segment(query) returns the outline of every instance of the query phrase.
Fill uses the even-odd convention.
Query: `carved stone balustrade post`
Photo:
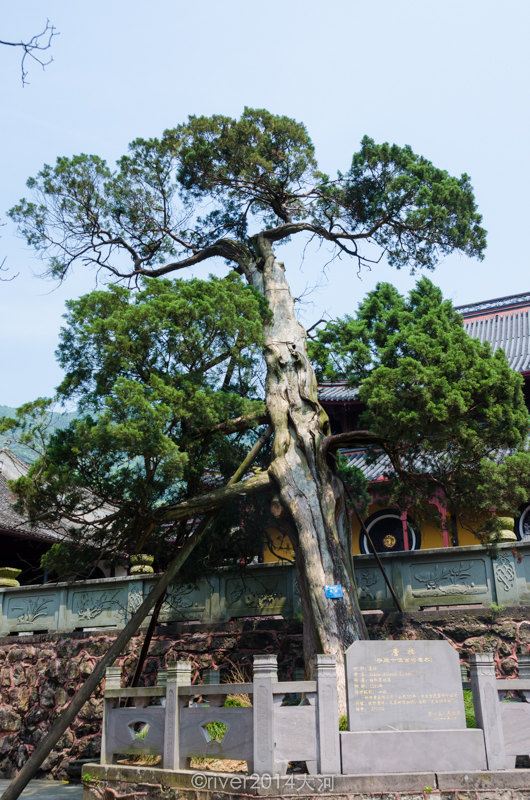
[[[493,653],[480,653],[470,656],[470,676],[474,707],[477,724],[483,731],[488,765],[489,770],[505,769],[507,765],[500,705],[496,683],[495,666]]]
[[[275,771],[274,754],[274,725],[273,684],[278,682],[277,663],[277,657],[273,655],[254,656],[253,667],[253,748],[254,756],[253,771],[257,774],[273,775]]]
[[[522,655],[522,654],[518,656],[519,678],[526,680],[530,680],[530,655]],[[525,697],[526,702],[530,703],[530,691],[522,691],[521,694]]]
[[[167,684],[167,670],[159,670],[157,676],[156,685],[162,688],[166,688]],[[166,696],[160,698],[160,705],[164,707],[166,706]]]
[[[121,677],[122,671],[121,667],[117,666],[111,666],[106,668],[105,675],[106,682],[104,687],[107,689],[117,689],[121,688]]]
[[[519,674],[519,678],[524,680],[530,679],[530,655],[526,655],[520,654],[518,657]]]
[[[112,761],[112,755],[108,750],[108,744],[109,740],[108,731],[110,711],[115,706],[116,702],[113,698],[104,697],[103,708],[102,735],[101,746],[101,763],[106,764]],[[112,689],[121,689],[121,677],[122,669],[118,666],[111,666],[106,668],[105,675],[105,691]]]
[[[179,714],[180,708],[178,692],[178,686],[191,686],[191,663],[187,661],[179,661],[175,665],[167,667],[166,690],[166,703],[164,745],[163,768],[168,769],[177,769],[186,767],[185,759],[181,759],[179,751]]]
[[[318,770],[319,774],[340,774],[341,769],[337,686],[336,663],[334,656],[324,655],[315,655],[315,667],[317,687],[316,732],[317,738]]]

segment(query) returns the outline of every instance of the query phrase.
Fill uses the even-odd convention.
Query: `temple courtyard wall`
[[[19,769],[69,700],[92,671],[97,660],[111,645],[116,635],[114,631],[97,630],[57,634],[0,637],[0,777],[11,777]],[[254,654],[274,654],[278,656],[280,679],[291,679],[302,667],[302,622],[269,617],[239,619],[215,624],[174,624],[158,630],[153,640],[144,673],[144,683],[153,685],[158,671],[177,659],[190,659],[195,680],[207,669],[222,669],[223,681],[232,674],[235,680],[240,679],[241,671],[250,672]],[[400,616],[393,614],[375,614],[366,616],[371,639],[445,639],[458,651],[463,665],[472,653],[494,651],[499,675],[508,677],[517,675],[519,654],[530,654],[530,607],[518,607],[501,611],[478,609],[443,611],[428,610]],[[42,766],[41,777],[67,778],[79,776],[82,762],[99,760],[102,712],[102,687],[100,687]],[[128,671],[133,670],[143,639],[141,634],[133,638],[118,663]]]

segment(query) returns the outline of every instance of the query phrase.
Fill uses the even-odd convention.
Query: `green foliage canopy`
[[[44,257],[51,275],[62,278],[75,263],[96,265],[120,277],[165,274],[220,255],[246,273],[246,265],[254,256],[253,236],[260,234],[277,243],[300,233],[330,241],[338,253],[353,256],[361,267],[383,251],[391,265],[433,268],[439,258],[455,249],[482,258],[486,239],[468,176],[454,177],[404,146],[380,144],[365,136],[348,169],[332,177],[318,170],[313,145],[303,124],[261,109],[246,108],[239,119],[216,115],[209,117],[191,117],[184,123],[165,132],[161,138],[136,139],[113,169],[100,156],[84,154],[58,158],[55,165],[46,165],[27,183],[30,193],[9,212],[29,244]]]
[[[45,422],[52,400],[41,400],[21,408],[11,425],[20,428],[22,440],[41,451],[26,475],[14,484],[21,505],[31,518],[52,522],[63,521],[78,546],[92,552],[103,550],[106,557],[146,549],[163,554],[168,542],[176,542],[190,530],[188,525],[162,525],[157,521],[159,509],[206,490],[221,476],[229,476],[244,456],[254,435],[217,428],[227,420],[253,414],[257,426],[264,409],[259,381],[260,350],[265,312],[262,299],[233,273],[222,279],[175,281],[146,279],[136,292],[116,285],[69,302],[57,353],[58,361],[66,373],[54,400],[77,401],[79,415],[64,429],[47,436]]]
[[[466,335],[460,315],[427,278],[422,278],[406,298],[391,285],[382,283],[363,300],[356,315],[331,322],[320,330],[309,346],[320,378],[347,380],[359,389],[359,398],[365,409],[360,423],[381,438],[392,465],[394,499],[404,506],[424,511],[426,502],[436,491],[441,492],[451,512],[486,516],[505,510],[514,513],[530,494],[530,454],[527,448],[529,418],[522,391],[522,376],[511,370],[502,349],[493,353],[490,346]]]
[[[319,169],[311,139],[303,123],[259,109],[246,108],[238,119],[222,116],[194,116],[155,139],[136,139],[113,167],[98,155],[83,154],[58,158],[54,165],[45,165],[28,183],[28,194],[9,213],[30,246],[42,256],[49,274],[62,280],[72,267],[89,265],[133,284],[144,277],[160,277],[220,257],[263,293],[263,257],[269,246],[280,244],[299,234],[329,243],[336,255],[352,257],[358,268],[384,257],[395,267],[433,268],[440,257],[456,250],[482,259],[485,247],[485,234],[468,176],[455,177],[414,152],[409,146],[378,144],[366,136],[346,169],[330,176]],[[243,400],[214,395],[206,387],[197,388],[190,363],[175,384],[164,381],[156,369],[148,370],[148,380],[137,380],[132,357],[125,363],[122,355],[105,351],[105,336],[95,336],[89,348],[77,332],[70,343],[64,338],[58,355],[70,373],[62,387],[65,397],[87,395],[83,436],[96,454],[108,437],[116,443],[117,452],[127,454],[128,464],[121,473],[121,485],[135,483],[130,457],[147,445],[161,459],[157,474],[183,478],[190,492],[209,462],[206,455],[190,456],[189,407],[184,396],[191,391],[193,410],[211,421],[239,410]],[[101,462],[101,492],[105,487],[111,501],[116,492],[115,453],[108,453],[110,461],[93,458],[95,475]],[[162,489],[151,482],[144,508],[151,508],[152,496],[162,503]],[[175,418],[179,419],[178,433],[189,437],[177,443],[168,433]],[[216,373],[216,352],[204,356],[211,375]],[[103,302],[119,302],[118,291]],[[103,358],[104,370],[90,363]],[[242,391],[241,396],[248,404],[251,396]],[[73,349],[69,362],[64,347]],[[282,312],[270,307],[271,316]]]

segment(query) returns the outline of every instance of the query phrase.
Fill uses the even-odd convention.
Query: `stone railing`
[[[0,590],[0,599],[2,614],[0,621],[0,635],[30,632],[61,632],[102,628],[121,628],[139,606],[157,579],[151,575],[81,581],[70,583],[51,583]],[[169,590],[159,616],[161,624],[182,621],[219,622],[239,617],[277,615],[291,618],[297,615],[299,602],[295,594],[294,569],[288,566],[263,566],[259,565],[239,572],[226,570],[202,579],[195,585],[173,584]]]
[[[112,764],[115,758],[143,754],[160,757],[163,769],[187,769],[192,757],[241,760],[247,762],[249,773],[273,775],[285,773],[290,762],[305,761],[311,774],[340,773],[339,726],[335,662],[332,656],[320,655],[315,656],[315,681],[278,681],[276,655],[254,656],[252,683],[191,685],[191,663],[181,660],[165,671],[163,680],[155,687],[121,688],[121,668],[108,668],[105,688],[101,763]],[[238,705],[225,702],[230,695],[246,699]],[[302,694],[303,700],[292,703],[293,696]]]
[[[519,679],[496,679],[494,653],[474,654],[471,658],[471,681],[477,728],[467,728],[462,693],[459,685],[458,656],[447,643],[416,640],[411,654],[410,642],[357,642],[345,652],[348,689],[348,730],[339,732],[336,662],[333,656],[315,655],[313,680],[279,681],[276,655],[255,655],[251,682],[191,684],[191,662],[179,661],[159,674],[156,687],[121,688],[121,667],[108,667],[105,686],[101,764],[141,755],[158,756],[158,766],[168,770],[187,770],[194,766],[190,759],[216,758],[247,762],[248,774],[284,775],[290,762],[305,762],[309,774],[371,774],[379,770],[386,775],[408,772],[514,769],[517,756],[530,754],[530,700],[529,657],[524,658]]]
[[[519,542],[515,544],[503,544],[491,551],[481,546],[461,547],[381,554],[381,559],[386,573],[399,598],[404,610],[411,611],[442,606],[488,606],[495,604],[502,606],[530,605],[530,543]],[[389,610],[394,607],[392,598],[373,556],[356,556],[354,561],[361,606],[364,610],[379,609]]]
[[[381,557],[385,571],[396,592],[405,611],[450,606],[480,607],[530,605],[530,542],[513,545],[500,545],[493,554],[481,546],[386,554]],[[63,583],[36,585],[0,590],[0,635],[23,633],[52,632],[122,627],[150,590],[156,578],[136,576]],[[252,566],[240,571],[223,570],[199,581],[195,586],[176,584],[171,586],[160,615],[160,622],[195,621],[205,623],[223,622],[232,618],[279,615],[290,619],[300,614],[300,604],[297,592],[295,570],[291,565],[271,564]],[[356,556],[354,560],[362,610],[394,609],[392,598],[373,556]]]
[[[478,726],[483,729],[488,763],[488,769],[515,769],[517,756],[528,756],[530,752],[530,673],[528,656],[520,658],[519,679],[496,679],[494,652],[473,654],[470,660],[471,685],[476,718]]]

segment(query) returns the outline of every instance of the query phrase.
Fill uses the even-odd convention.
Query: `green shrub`
[[[226,724],[220,721],[213,721],[205,724],[204,726],[211,740],[209,741],[222,742],[227,732],[228,728]]]
[[[472,691],[469,689],[463,689],[464,699],[464,703],[466,720],[466,724],[467,728],[478,728],[476,721],[474,708],[473,701]]]
[[[250,706],[250,702],[246,702],[242,697],[235,695],[228,695],[224,703],[224,707],[246,707]]]

